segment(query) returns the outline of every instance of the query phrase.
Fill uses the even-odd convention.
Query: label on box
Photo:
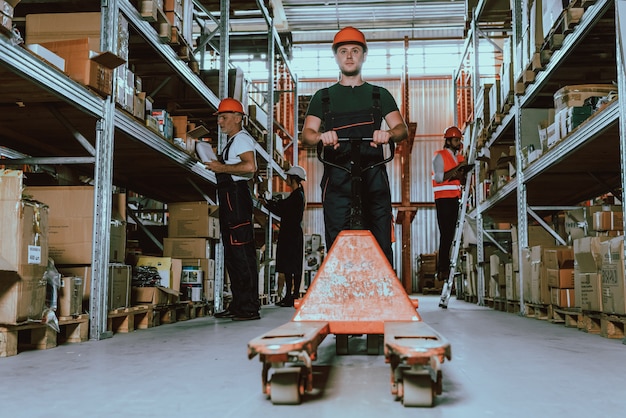
[[[40,264],[41,262],[41,247],[39,246],[35,246],[29,245],[28,248],[28,264]]]

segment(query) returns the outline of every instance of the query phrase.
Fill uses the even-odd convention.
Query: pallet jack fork
[[[449,342],[423,321],[417,311],[418,301],[409,297],[371,232],[366,230],[344,230],[336,238],[303,299],[295,301],[296,311],[291,321],[251,340],[248,344],[249,360],[258,355],[262,364],[262,391],[275,404],[299,404],[304,394],[313,390],[313,362],[317,357],[318,347],[329,334],[336,335],[336,354],[347,355],[349,335],[367,335],[368,354],[379,354],[379,343],[382,335],[385,360],[391,367],[391,393],[406,406],[432,406],[436,395],[442,392],[442,375],[440,366],[446,359],[451,360],[451,350]]]

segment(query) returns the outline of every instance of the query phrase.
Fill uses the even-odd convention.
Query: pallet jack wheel
[[[345,334],[337,334],[336,337],[336,354],[339,355],[348,355],[349,353],[348,344],[349,346],[349,335]]]
[[[301,397],[304,388],[301,377],[301,369],[298,367],[285,367],[287,368],[277,369],[272,375],[270,381],[270,398],[273,404],[293,405],[297,405],[301,403]]]
[[[406,370],[403,374],[402,390],[403,394],[402,399],[404,407],[432,407],[433,405],[435,389],[435,385],[429,374],[411,372]]]
[[[380,347],[381,337],[383,337],[379,334],[368,334],[367,337],[367,354],[370,355],[380,355],[381,353]]]

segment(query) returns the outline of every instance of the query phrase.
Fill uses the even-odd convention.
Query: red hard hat
[[[221,113],[227,113],[231,112],[245,114],[242,104],[237,100],[233,98],[225,98],[221,100],[216,113],[215,111],[214,115],[217,115]]]
[[[444,138],[462,138],[462,134],[459,128],[455,126],[449,126],[444,132]]]
[[[350,44],[352,43],[362,45],[364,52],[367,52],[367,46],[365,37],[363,33],[359,30],[353,27],[348,26],[342,29],[335,35],[332,46],[333,51],[336,52],[337,48],[344,44]]]

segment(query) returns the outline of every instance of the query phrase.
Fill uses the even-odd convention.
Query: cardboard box
[[[575,289],[574,268],[556,268],[558,269],[550,268],[546,269],[547,276],[548,286],[552,288],[567,289]]]
[[[593,230],[598,231],[623,231],[623,212],[619,211],[598,211],[593,214]]]
[[[601,273],[601,282],[602,302],[603,312],[607,313],[626,314],[624,262],[624,247],[623,249],[624,240],[624,236],[619,236],[601,243],[600,252],[602,258]]]
[[[46,205],[34,200],[22,199],[23,172],[18,170],[0,170],[0,271],[15,272],[20,272],[23,267],[35,265],[46,268],[48,264],[49,250],[49,211]]]
[[[609,84],[588,84],[584,85],[576,85],[564,86],[554,93],[554,104],[557,111],[567,107],[582,106],[584,105],[586,100],[592,97],[603,97],[612,92],[616,92],[616,86]]]
[[[182,259],[181,261],[183,268],[188,267],[197,268],[203,271],[203,275],[204,279],[213,280],[215,279],[215,259],[200,258],[202,259]]]
[[[82,314],[83,310],[84,279],[81,277],[61,277],[60,286],[58,290],[58,296],[57,317],[68,317]]]
[[[56,265],[90,265],[92,261],[94,187],[90,186],[29,186],[24,189],[24,194],[29,195],[38,201],[45,203],[49,208],[49,256],[54,260]],[[110,255],[109,262],[123,262],[125,255],[126,236],[125,211],[125,199],[116,194],[113,198]]]
[[[551,291],[551,304],[560,307],[568,308],[575,307],[575,300],[574,289],[564,289],[553,288]]]
[[[540,304],[551,304],[551,296],[547,276],[547,270],[545,266],[546,251],[554,249],[556,247],[533,246],[531,249],[531,295],[530,302]]]
[[[57,270],[64,276],[69,277],[77,277],[83,279],[83,283],[82,306],[83,312],[89,312],[90,310],[91,279],[91,264],[86,266],[74,266],[70,267],[66,266],[57,266]]]
[[[130,292],[132,276],[132,269],[130,265],[116,264],[110,264],[109,269],[108,286],[109,290],[108,299],[108,310],[129,307],[130,305]]]
[[[47,282],[43,279],[46,267],[32,264],[34,265],[23,265],[20,269],[19,274],[15,272],[0,271],[0,324],[18,324],[31,319],[36,320],[40,320],[45,307]]]
[[[57,13],[27,14],[25,25],[25,40],[27,44],[68,40],[90,37],[96,39],[100,37],[102,25],[100,12],[88,12],[84,13]]]
[[[172,238],[193,237],[199,237],[219,239],[220,235],[219,226],[219,206],[209,204],[205,201],[197,202],[177,202],[168,204],[169,215],[168,226],[168,236]]]
[[[179,292],[180,289],[180,283],[182,272],[182,263],[181,259],[166,257],[162,257],[140,256],[137,261],[137,266],[148,266],[156,268],[161,278],[161,285]]]
[[[77,39],[49,42],[41,42],[41,45],[61,57],[65,60],[65,71],[72,79],[105,95],[111,95],[113,92],[113,69],[125,63],[125,60],[110,52],[99,52],[99,39],[92,38]]]
[[[584,237],[573,240],[573,247],[576,266],[581,273],[595,273],[600,272],[602,260],[600,252],[601,243],[611,238],[609,237]]]
[[[48,208],[39,202],[22,200],[14,202],[6,201],[0,201],[0,271],[8,271],[19,272],[23,266],[32,265],[47,266],[48,260]]]
[[[194,259],[198,259],[202,258],[207,259],[211,258],[211,241],[205,238],[164,238],[163,242],[164,246],[163,251],[163,255],[167,257]]]
[[[108,292],[107,301],[109,310],[130,306],[130,287],[132,279],[132,266],[119,263],[110,263],[108,271]],[[91,277],[92,265],[85,265],[83,266],[57,266],[58,272],[67,277],[80,278],[83,280],[82,293],[82,308],[84,312],[90,311],[90,298],[92,282]]]
[[[602,276],[600,272],[588,273],[581,273],[575,270],[574,278],[575,280],[575,304],[583,310],[598,312],[602,312],[603,310],[602,306],[601,283]]]
[[[519,300],[519,274],[513,270],[513,263],[506,263],[505,266],[506,291],[506,296],[507,300]]]
[[[168,288],[158,286],[156,287],[132,287],[132,301],[133,305],[142,304],[147,304],[160,305],[177,303],[179,299],[179,292]]]
[[[561,246],[553,248],[546,248],[544,252],[544,256],[543,260],[546,268],[549,269],[573,269],[574,265],[574,255],[573,250],[571,246]]]

